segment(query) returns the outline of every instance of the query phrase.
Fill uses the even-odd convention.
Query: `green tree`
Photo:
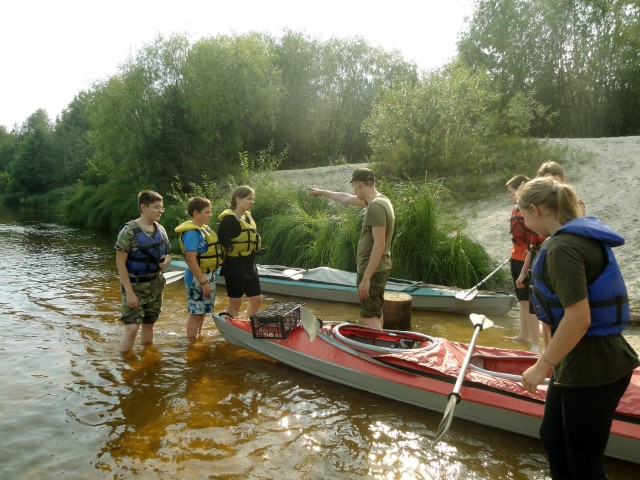
[[[573,136],[608,136],[634,133],[629,126],[638,124],[638,109],[631,110],[624,105],[638,106],[638,46],[640,15],[640,4],[635,0],[562,0],[551,2],[536,0],[479,0],[476,5],[474,14],[458,45],[460,59],[474,69],[486,72],[497,84],[505,103],[520,91],[532,95],[539,102],[548,106],[557,114],[550,125],[538,121],[533,133],[539,136],[547,134]]]
[[[58,186],[70,185],[78,181],[87,170],[89,166],[89,160],[93,157],[95,150],[92,143],[92,128],[90,123],[89,114],[91,96],[85,92],[80,92],[62,113],[57,120],[53,134],[53,140],[55,145],[56,157],[60,160],[60,165],[54,175]]]
[[[184,64],[188,50],[188,42],[185,37],[175,36],[168,39],[159,37],[122,66],[119,74],[95,86],[90,114],[98,164],[113,164],[117,169],[117,175],[124,181],[147,181],[159,188],[168,187],[173,177],[181,171],[184,126],[186,122],[182,96]]]
[[[320,136],[320,151],[325,158],[332,158],[338,155],[343,155],[351,162],[365,161],[370,154],[369,139],[362,125],[371,113],[374,102],[380,94],[386,90],[401,86],[409,86],[417,81],[417,71],[415,66],[403,60],[397,52],[389,53],[369,45],[361,38],[347,40],[339,39],[331,39],[324,45],[322,55],[322,77],[320,78],[321,92],[327,111],[327,129],[316,133]]]
[[[191,176],[206,173],[220,175],[239,167],[238,154],[245,151],[254,152],[266,147],[273,138],[279,104],[283,92],[280,73],[275,64],[272,40],[267,35],[249,34],[237,37],[222,36],[202,40],[193,45],[189,53],[184,71],[185,81],[184,96],[185,108],[188,115],[188,129],[193,135],[193,140],[183,146],[183,155],[192,162],[186,170]]]
[[[9,167],[11,183],[11,191],[21,195],[45,193],[55,186],[55,176],[51,173],[56,171],[58,164],[52,139],[52,125],[45,111],[40,108],[26,120],[22,125],[19,132],[16,153]]]
[[[2,125],[0,125],[0,172],[5,172],[8,168],[13,158],[16,144],[16,138],[15,134],[8,132],[6,128]]]

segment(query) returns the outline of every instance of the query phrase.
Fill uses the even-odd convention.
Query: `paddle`
[[[177,271],[163,272],[163,275],[167,284],[169,284],[177,281],[183,278],[184,276],[184,270],[180,271]]]
[[[463,364],[460,369],[453,391],[448,395],[448,401],[443,418],[438,427],[435,438],[432,445],[435,445],[445,435],[449,428],[453,418],[456,405],[460,402],[461,396],[459,392],[466,374],[479,332],[486,328],[493,326],[493,322],[484,316],[471,313],[470,318],[474,325],[474,332],[465,357]]]
[[[300,308],[301,321],[301,325],[308,335],[311,342],[315,339],[321,323],[316,317],[305,305],[301,305]]]
[[[455,298],[462,300],[469,301],[475,298],[478,293],[478,288],[484,283],[506,264],[511,260],[508,258],[499,266],[486,277],[473,287],[469,289],[461,291],[455,294]]]

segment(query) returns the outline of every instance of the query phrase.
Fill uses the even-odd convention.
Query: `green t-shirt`
[[[545,283],[557,294],[563,306],[570,306],[588,297],[588,286],[603,272],[607,261],[605,252],[600,242],[577,235],[562,233],[547,240],[547,255],[545,263]],[[608,384],[622,378],[640,364],[636,353],[621,334],[608,336],[583,337],[576,346],[554,369],[554,382],[560,386],[595,387]]]
[[[380,194],[366,207],[363,220],[361,233],[357,249],[357,270],[360,274],[366,270],[373,246],[374,242],[372,232],[372,227],[385,227],[385,247],[383,256],[375,272],[390,270],[392,265],[391,256],[391,243],[393,235],[395,222],[395,216],[392,204],[386,196]]]

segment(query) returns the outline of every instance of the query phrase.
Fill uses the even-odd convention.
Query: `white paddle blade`
[[[460,300],[468,301],[472,300],[476,297],[478,293],[478,289],[477,287],[473,287],[473,288],[466,290],[464,290],[457,292],[454,297]]]
[[[494,322],[489,319],[484,315],[482,315],[473,313],[469,315],[469,316],[474,325],[480,325],[482,329],[491,328],[494,324]]]
[[[183,278],[184,276],[184,271],[169,271],[171,272],[167,272],[163,273],[163,275],[167,284],[175,282]]]
[[[300,318],[301,324],[304,329],[307,333],[311,342],[313,342],[316,336],[317,332],[319,328],[319,323],[316,317],[305,305],[300,307]]]

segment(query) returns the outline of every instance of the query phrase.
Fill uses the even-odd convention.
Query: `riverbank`
[[[562,145],[570,148],[569,157],[563,165],[567,181],[574,186],[587,207],[587,214],[596,216],[620,233],[628,242],[614,250],[626,281],[631,302],[632,324],[627,331],[627,335],[636,350],[640,352],[640,258],[636,250],[636,242],[640,235],[640,190],[637,186],[640,180],[640,136],[628,137],[571,139],[552,139],[543,141],[553,145]],[[467,224],[466,230],[481,244],[497,264],[508,257],[510,249],[508,223],[511,207],[505,191],[495,191],[482,201],[462,208]],[[349,191],[347,183],[353,169],[367,164],[322,167],[312,169],[283,171],[277,173],[279,180],[298,185],[315,185],[321,188],[344,191]],[[573,152],[580,152],[588,160],[582,163],[571,160]],[[522,173],[533,176],[538,166],[532,166],[531,171]]]

